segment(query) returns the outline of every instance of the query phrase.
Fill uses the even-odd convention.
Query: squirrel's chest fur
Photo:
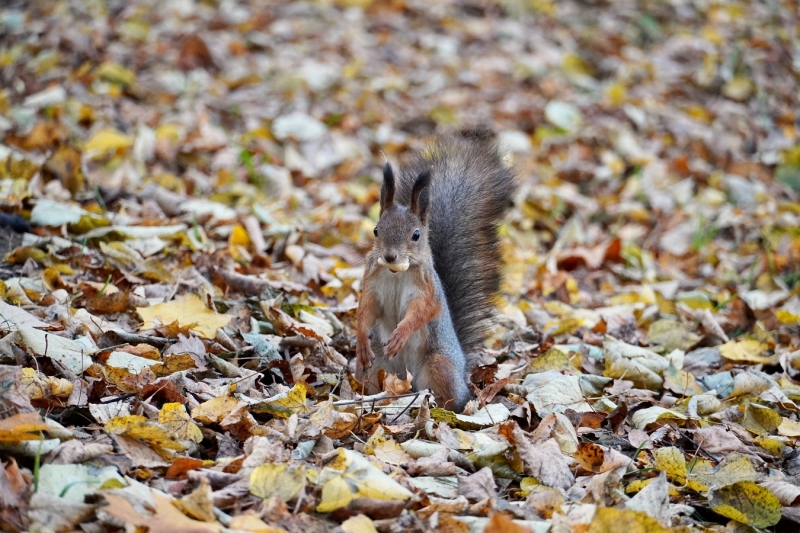
[[[377,329],[376,333],[381,343],[385,342],[406,314],[410,301],[424,292],[411,272],[394,273],[382,268],[375,281],[378,288],[375,292],[380,309],[380,313],[376,323]],[[411,335],[403,349],[388,364],[397,373],[407,368],[415,375],[415,369],[411,367],[417,365],[425,351],[425,347],[430,333],[427,325]]]

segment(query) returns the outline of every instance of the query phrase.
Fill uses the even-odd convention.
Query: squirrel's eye
[[[420,237],[420,231],[417,229],[416,231],[415,229],[412,235],[412,240],[414,241],[418,241]]]
[[[374,236],[376,236],[377,238],[378,233],[378,229],[376,226],[373,231]]]

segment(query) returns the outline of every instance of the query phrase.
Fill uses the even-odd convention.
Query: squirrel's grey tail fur
[[[499,290],[502,264],[499,248],[498,225],[503,214],[511,204],[518,183],[513,171],[503,164],[494,134],[487,130],[474,130],[440,137],[429,147],[406,164],[399,186],[400,198],[409,199],[411,188],[418,174],[428,170],[432,172],[428,221],[429,241],[434,261],[434,267],[442,282],[458,339],[465,353],[469,355],[482,347],[494,310],[493,298]]]

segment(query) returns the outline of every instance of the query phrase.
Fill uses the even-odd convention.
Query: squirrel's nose
[[[396,254],[392,253],[386,253],[385,255],[384,253],[384,258],[387,263],[393,263],[397,257]]]

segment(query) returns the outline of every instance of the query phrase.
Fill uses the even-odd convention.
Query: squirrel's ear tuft
[[[395,183],[392,166],[388,161],[384,166],[383,172],[384,176],[384,179],[380,195],[380,200],[381,214],[392,206],[395,190]]]
[[[431,178],[431,172],[427,170],[419,174],[412,188],[410,208],[411,212],[415,214],[422,222],[426,221],[429,202],[429,186]]]

